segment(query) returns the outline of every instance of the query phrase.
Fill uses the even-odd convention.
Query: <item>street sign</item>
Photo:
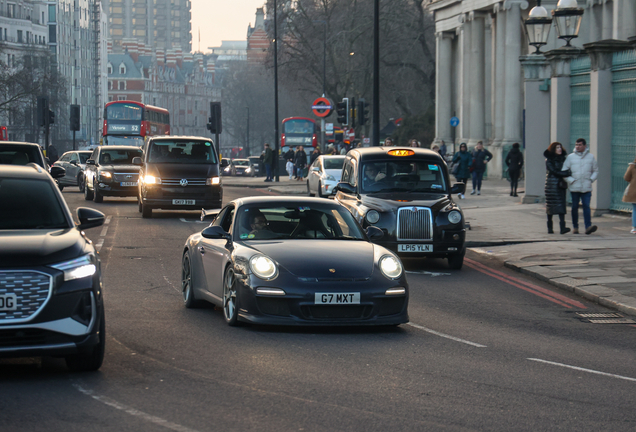
[[[333,132],[333,123],[325,123],[325,130],[329,132],[329,131]]]
[[[363,139],[363,143],[366,144],[370,144],[370,138],[366,137],[364,138]]]
[[[313,102],[312,107],[313,113],[317,116],[322,118],[326,117],[330,115],[333,109],[333,105],[330,100],[324,97],[319,97]]]
[[[455,116],[450,119],[450,125],[453,127],[455,127],[459,125],[460,121],[458,117]]]

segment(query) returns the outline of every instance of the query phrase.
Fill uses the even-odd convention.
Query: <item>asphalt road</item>
[[[315,329],[248,326],[230,329],[223,321],[222,311],[211,307],[193,310],[183,308],[180,286],[180,257],[185,238],[203,227],[196,212],[154,212],[151,220],[142,219],[134,199],[106,198],[103,204],[86,203],[75,187],[63,191],[71,209],[88,204],[109,216],[105,225],[87,232],[101,249],[107,324],[107,343],[105,363],[98,373],[70,374],[60,359],[0,360],[0,431],[365,431],[458,430],[536,431],[541,430],[636,431],[636,326],[588,323],[576,313],[612,313],[601,307],[470,255],[462,271],[449,271],[445,261],[406,262],[411,293],[409,324],[389,329]],[[225,188],[226,201],[244,194],[272,193],[256,189]]]

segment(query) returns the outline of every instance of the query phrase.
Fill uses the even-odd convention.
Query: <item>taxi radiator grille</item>
[[[430,209],[425,207],[403,207],[398,210],[397,227],[397,240],[433,240],[432,225],[432,218]]]
[[[43,273],[32,271],[0,271],[0,295],[12,294],[16,295],[17,310],[11,311],[0,311],[0,323],[4,320],[25,320],[29,318],[39,311],[44,305],[48,298],[52,287],[52,280],[51,276]]]
[[[206,186],[206,178],[186,178],[188,184],[184,187],[191,186]],[[162,185],[167,186],[181,186],[181,178],[162,178],[161,181]]]

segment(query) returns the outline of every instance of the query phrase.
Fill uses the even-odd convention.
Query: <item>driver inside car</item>
[[[382,173],[375,164],[366,164],[364,171],[364,181],[366,186],[372,185],[377,182],[385,178],[386,174]]]
[[[250,226],[252,230],[248,235],[247,239],[270,239],[276,238],[280,237],[270,229],[269,224],[264,214],[258,212],[249,217],[251,218]]]

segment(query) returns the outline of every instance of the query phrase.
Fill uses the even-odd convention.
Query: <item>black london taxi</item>
[[[376,226],[383,231],[384,237],[373,241],[395,252],[402,257],[446,257],[452,270],[462,268],[465,252],[465,236],[464,217],[462,211],[452,199],[451,193],[464,193],[465,183],[458,183],[451,186],[447,165],[438,153],[425,149],[418,148],[372,147],[352,149],[346,156],[343,168],[341,181],[336,187],[335,200],[346,207],[363,227]]]

